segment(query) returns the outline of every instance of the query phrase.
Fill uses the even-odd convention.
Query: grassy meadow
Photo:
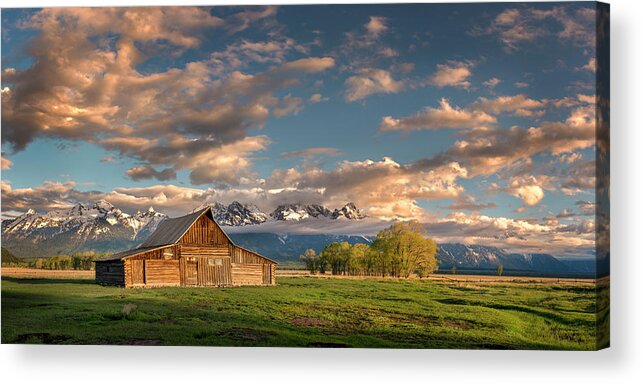
[[[331,347],[521,349],[555,349],[596,350],[597,298],[609,297],[608,286],[596,290],[592,283],[566,284],[554,282],[506,281],[391,280],[325,279],[306,277],[279,277],[277,287],[127,289],[97,286],[88,278],[18,278],[5,276],[2,280],[2,343],[246,346]],[[599,319],[605,319],[603,326],[608,327],[609,303],[598,300],[606,306],[597,312]]]

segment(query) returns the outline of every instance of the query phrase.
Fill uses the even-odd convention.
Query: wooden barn
[[[149,238],[136,249],[123,252],[96,261],[96,283],[103,285],[112,285],[128,287],[192,286],[210,286],[275,285],[276,262],[257,253],[238,246],[233,242],[215,221],[212,209],[208,207],[192,214],[163,221]]]

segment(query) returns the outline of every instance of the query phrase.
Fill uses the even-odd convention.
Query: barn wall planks
[[[133,256],[129,256],[126,260],[133,260],[156,259],[174,259],[179,260],[181,247],[180,245],[170,245],[165,247],[153,249]]]
[[[271,285],[272,283],[272,266],[269,264],[263,264],[262,267],[262,284],[267,285]]]
[[[232,246],[231,248],[233,263],[248,264],[262,264],[275,263],[253,252],[237,246]]]
[[[263,275],[263,266],[260,264],[240,264],[232,263],[232,280],[234,285],[262,285],[264,280]]]
[[[243,285],[275,285],[275,263],[255,253],[233,245],[208,246],[198,245],[179,244],[156,249],[129,257],[123,261],[110,262],[110,273],[106,272],[108,263],[97,263],[97,283],[107,285],[117,285],[129,287],[160,286],[220,286]]]
[[[232,278],[230,257],[197,257],[197,285],[202,286],[228,286],[233,285]]]
[[[101,285],[110,285],[121,286],[125,285],[125,281],[124,277],[125,275],[123,262],[119,260],[108,262],[102,262],[96,263],[96,282]]]
[[[130,282],[133,286],[145,284],[145,277],[144,264],[145,260],[139,260],[128,260],[130,268]]]
[[[181,253],[183,256],[190,257],[208,256],[219,257],[229,257],[230,255],[229,247],[224,245],[225,246],[203,246],[185,245],[181,245]]]
[[[163,286],[176,286],[180,285],[179,262],[178,260],[160,260],[148,259],[144,261],[144,279],[146,285]]]
[[[180,240],[179,242],[185,244],[219,245],[223,245],[227,246],[230,242],[224,233],[208,215],[202,215],[190,228]]]

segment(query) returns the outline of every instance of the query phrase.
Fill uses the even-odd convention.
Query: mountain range
[[[41,214],[31,210],[12,220],[2,220],[2,245],[20,258],[42,257],[86,251],[109,253],[136,247],[146,239],[167,216],[151,208],[144,212],[137,212],[132,215],[125,213],[108,202],[101,200],[90,206],[79,204],[70,208]],[[597,273],[597,262],[593,260],[563,260],[548,254],[539,253],[527,254],[510,253],[500,248],[487,246],[455,243],[440,244],[436,257],[440,262],[440,270],[446,272],[455,266],[457,271],[494,272],[501,263],[506,273],[515,273],[541,275],[578,275],[591,276]],[[267,215],[255,206],[235,201],[228,205],[217,203],[212,205],[216,219],[220,225],[241,227],[277,221],[322,220],[359,220],[365,217],[355,205],[350,203],[339,209],[332,210],[320,205],[283,204]],[[253,233],[229,233],[230,237],[238,244],[275,260],[297,262],[306,249],[312,248],[319,252],[330,242],[342,242],[371,244],[373,236],[314,234],[279,234],[253,231]],[[605,265],[600,264],[599,275]],[[609,269],[609,259],[606,265]]]
[[[95,251],[101,253],[114,252],[135,247],[144,241],[168,215],[156,211],[151,207],[145,212],[137,212],[131,216],[103,199],[91,205],[78,204],[68,209],[55,210],[44,214],[40,214],[31,209],[14,219],[2,220],[2,244],[20,257],[48,256],[58,254],[67,254],[84,251]],[[332,210],[320,205],[283,204],[267,215],[252,204],[245,204],[235,201],[228,205],[217,203],[211,204],[217,222],[223,226],[241,226],[258,225],[272,221],[297,221],[316,218],[322,220],[359,220],[365,217],[352,202],[338,209]]]
[[[37,213],[31,209],[14,219],[2,221],[2,244],[19,257],[41,257],[64,253],[70,253],[83,251],[114,252],[129,248],[145,240],[167,216],[151,208],[144,212],[137,212],[133,215],[125,213],[105,200],[101,200],[90,206],[79,204],[67,209],[57,210],[42,214]]]

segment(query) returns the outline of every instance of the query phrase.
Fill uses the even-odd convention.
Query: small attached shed
[[[210,286],[275,285],[276,262],[259,254],[236,245],[232,241],[216,222],[212,210],[208,207],[192,214],[163,221],[152,235],[138,248],[116,254],[96,261],[96,283],[103,285],[112,285],[128,287],[186,286]]]

